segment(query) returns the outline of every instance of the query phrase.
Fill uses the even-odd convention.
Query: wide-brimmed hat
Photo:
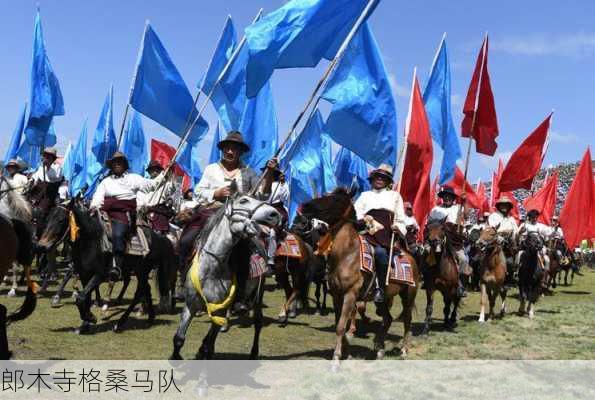
[[[534,215],[538,215],[536,216],[540,215],[540,211],[534,208],[527,211],[527,216]]]
[[[446,186],[441,188],[437,195],[438,197],[442,198],[447,195],[450,195],[456,198],[458,197],[458,196],[453,188],[449,186]]]
[[[393,167],[387,164],[381,164],[379,167],[373,170],[369,173],[369,175],[368,179],[372,179],[376,176],[380,176],[387,179],[391,182],[393,182]]]
[[[52,147],[48,147],[50,148],[46,148],[42,151],[42,155],[49,155],[55,157],[53,158],[57,158],[57,152],[56,148]]]
[[[16,159],[12,159],[8,161],[4,166],[5,169],[12,166],[15,167],[20,170],[21,168],[21,166]]]
[[[241,150],[245,153],[250,151],[250,147],[245,143],[242,136],[240,132],[236,131],[230,131],[224,139],[218,142],[217,147],[221,150],[223,150],[223,146],[228,143],[233,143],[238,145],[243,149]]]
[[[164,169],[161,164],[157,161],[155,160],[151,160],[146,168],[147,173],[148,172],[152,169],[157,169],[162,170]]]
[[[496,201],[495,205],[497,206],[502,204],[506,204],[510,206],[511,208],[515,205],[514,204],[510,198],[508,196],[504,195],[503,195]]]
[[[117,152],[114,152],[111,158],[106,161],[106,166],[111,169],[113,161],[117,159],[123,160],[125,164],[125,167],[126,171],[129,167],[129,165],[128,160],[125,154],[119,151],[115,151]]]

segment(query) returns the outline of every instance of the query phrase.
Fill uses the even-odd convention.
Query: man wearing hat
[[[451,186],[442,187],[437,196],[442,200],[441,204],[434,207],[430,212],[428,219],[428,224],[442,222],[446,224],[447,228],[447,232],[455,232],[454,227],[464,226],[467,214],[467,207],[456,203],[456,201],[459,197]],[[457,294],[460,298],[466,296],[462,279],[469,264],[467,256],[461,242],[461,246],[454,246],[456,250],[455,252],[459,269],[459,284],[457,290]]]
[[[540,214],[539,210],[533,208],[529,210],[528,209],[526,222],[522,223],[519,228],[519,233],[521,248],[529,233],[537,232],[544,243],[551,234],[551,228],[537,221]],[[549,270],[549,258],[546,247],[544,246],[540,255],[543,267],[547,270]],[[517,253],[516,264],[519,265],[521,257],[525,250],[522,250]]]
[[[406,234],[405,212],[400,194],[392,189],[393,175],[392,166],[383,164],[368,174],[372,189],[368,191],[362,192],[354,204],[357,219],[363,222],[369,227],[375,225],[379,228],[369,229],[367,239],[374,248],[375,262],[377,274],[376,287],[374,294],[374,301],[377,305],[385,302],[384,290],[388,269],[391,237],[393,232],[404,238]]]
[[[28,180],[26,176],[20,173],[21,167],[16,159],[11,159],[4,167],[8,176],[9,182],[11,186],[15,189],[15,191],[22,194],[27,186]]]
[[[564,253],[566,253],[567,249],[565,243],[563,232],[562,228],[560,227],[559,220],[557,216],[553,216],[548,239],[550,248],[554,251],[554,253],[557,258],[558,262],[560,262]]]
[[[514,205],[511,199],[507,196],[503,195],[495,202],[496,211],[491,214],[488,219],[488,225],[496,230],[498,234],[498,240],[503,246],[504,253],[506,257],[507,270],[506,279],[506,283],[509,287],[513,283],[514,267],[514,260],[515,244],[517,240],[518,230],[518,226],[514,218],[510,213]]]
[[[115,280],[120,279],[123,266],[123,260],[126,248],[126,240],[136,227],[137,194],[141,192],[148,193],[156,189],[161,183],[164,178],[163,172],[156,179],[147,179],[137,174],[128,172],[129,165],[126,157],[122,152],[116,151],[106,163],[110,173],[99,184],[93,196],[90,207],[93,210],[101,209],[109,215],[112,227],[113,266],[110,272],[110,279]]]
[[[42,153],[42,161],[40,165],[30,178],[30,185],[32,185],[31,194],[31,200],[34,207],[38,207],[42,212],[44,217],[54,205],[58,197],[60,185],[63,179],[62,169],[60,165],[56,162],[57,158],[57,150],[54,148],[46,148]]]
[[[408,231],[415,231],[415,232],[419,231],[419,226],[415,218],[413,211],[413,207],[411,203],[409,202],[404,202],[405,219],[404,217],[404,219],[405,225]]]
[[[167,204],[167,200],[171,198],[176,190],[174,183],[168,180],[165,184],[161,185],[155,190],[147,193],[139,192],[137,196],[137,209],[145,209],[153,230],[156,232],[164,234],[169,232],[169,220],[175,215],[175,211]],[[152,180],[157,180],[164,169],[157,160],[151,160],[147,166],[146,171]]]

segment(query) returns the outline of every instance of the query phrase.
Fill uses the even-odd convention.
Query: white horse
[[[184,344],[187,330],[195,314],[199,311],[206,311],[211,319],[211,326],[196,356],[197,359],[209,359],[213,357],[216,338],[221,326],[226,323],[226,313],[233,301],[237,287],[235,267],[230,261],[231,252],[241,239],[255,239],[260,230],[259,225],[274,227],[281,223],[281,216],[273,207],[263,202],[244,195],[230,198],[223,207],[210,217],[198,240],[192,265],[187,274],[184,290],[185,294],[185,305],[181,315],[181,320],[173,340],[174,347],[171,359],[182,359],[180,351]],[[255,333],[250,357],[254,360],[259,354],[259,338],[262,322],[261,298],[254,303],[254,321]]]

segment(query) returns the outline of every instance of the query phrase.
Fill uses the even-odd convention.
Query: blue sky
[[[550,145],[545,164],[579,160],[586,146],[595,144],[595,1],[546,2],[529,0],[519,1],[478,2],[469,0],[404,2],[395,0],[383,0],[370,20],[390,75],[397,104],[399,135],[403,133],[413,69],[417,65],[420,82],[423,88],[442,33],[446,31],[452,71],[453,115],[456,127],[460,126],[462,104],[484,33],[488,30],[490,37],[490,54],[489,65],[500,128],[498,154],[506,159],[521,141],[555,108]],[[55,119],[59,148],[63,150],[69,141],[75,142],[85,118],[89,117],[89,128],[94,130],[101,107],[110,84],[114,84],[115,127],[119,130],[145,20],[149,19],[194,94],[196,84],[207,66],[227,15],[231,15],[239,32],[251,21],[261,6],[266,14],[283,4],[281,0],[169,1],[144,0],[110,1],[39,1],[48,55],[61,84],[67,115]],[[0,154],[4,153],[24,101],[28,99],[33,25],[37,1],[4,1],[0,18]],[[285,135],[326,66],[322,63],[317,68],[276,71],[272,81],[280,134]],[[472,154],[469,179],[488,179],[498,159]],[[151,137],[177,145],[177,137],[144,117],[145,132]],[[203,143],[202,155],[207,159],[211,140],[211,132]],[[215,117],[210,104],[206,116],[214,129]],[[464,153],[467,142],[460,141]]]

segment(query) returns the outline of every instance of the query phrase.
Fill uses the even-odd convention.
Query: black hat
[[[441,198],[442,198],[447,195],[450,195],[456,198],[458,197],[458,196],[452,187],[448,186],[444,187],[443,186],[439,192],[438,192],[437,196]]]
[[[504,195],[500,197],[495,203],[496,206],[501,205],[507,205],[511,208],[515,207],[513,202],[508,196]]]
[[[148,172],[152,169],[158,169],[161,171],[164,169],[161,164],[157,161],[155,160],[151,160],[146,168],[147,173]]]
[[[126,171],[128,168],[129,170],[129,164],[127,158],[125,154],[119,151],[115,151],[117,152],[114,152],[111,158],[106,161],[106,166],[111,169],[112,163],[114,160],[119,159],[124,161]]]
[[[12,167],[16,167],[19,170],[21,170],[21,166],[16,159],[10,159],[4,166],[5,169],[12,166]]]
[[[240,132],[236,131],[232,131],[227,134],[226,138],[220,141],[217,145],[217,147],[221,150],[223,150],[222,146],[228,143],[234,143],[240,146],[243,152],[245,153],[250,151],[250,147],[245,143],[242,136]]]
[[[538,216],[540,215],[540,211],[536,209],[531,209],[527,212],[527,216],[531,216],[533,215]]]

